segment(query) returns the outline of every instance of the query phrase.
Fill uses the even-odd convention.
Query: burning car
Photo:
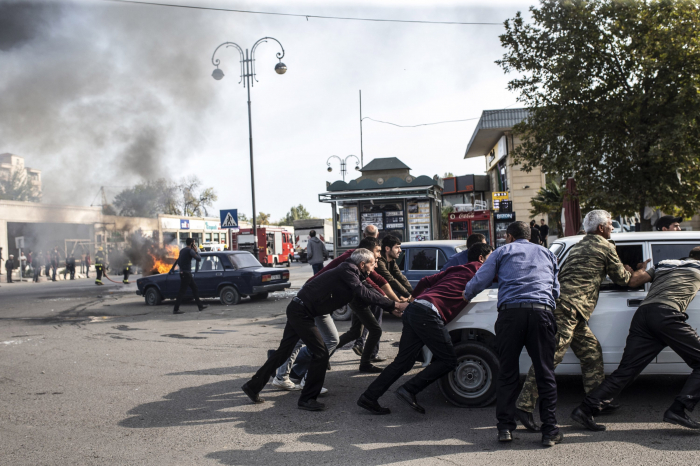
[[[193,276],[199,291],[200,298],[220,298],[223,305],[237,305],[242,298],[248,296],[252,299],[266,299],[270,291],[279,291],[290,287],[289,271],[263,267],[251,253],[244,251],[201,252],[202,261],[198,264],[193,260],[192,266]],[[176,262],[166,270],[157,269],[163,273],[137,279],[137,295],[144,296],[147,305],[158,305],[165,299],[175,299],[180,286],[179,268]],[[189,287],[184,299],[193,298]]]

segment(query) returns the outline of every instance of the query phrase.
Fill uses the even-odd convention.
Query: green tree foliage
[[[182,180],[179,186],[183,208],[183,214],[186,216],[208,216],[209,214],[207,207],[211,207],[218,197],[213,187],[201,189],[201,182],[196,176],[192,176]]]
[[[151,180],[144,182],[123,190],[114,197],[113,206],[120,215],[134,217],[146,217],[151,218],[155,217],[159,214],[182,215],[182,211],[178,206],[179,202],[179,189],[177,184],[167,179],[162,178],[155,180]]]
[[[293,225],[294,220],[301,220],[314,218],[305,208],[301,203],[297,206],[292,206],[287,214],[283,218],[279,220],[278,225]]]
[[[259,212],[257,216],[256,217],[256,222],[258,226],[265,225],[270,225],[270,214],[268,213]]]
[[[23,169],[13,169],[4,176],[0,175],[0,200],[9,200],[20,201],[37,202],[41,202],[41,194],[32,184],[26,173]]]
[[[536,196],[532,198],[530,202],[533,208],[530,211],[531,219],[538,215],[544,214],[548,215],[550,220],[555,218],[559,237],[563,237],[563,231],[561,221],[562,212],[565,193],[561,188],[559,184],[553,181],[549,181],[545,187],[540,188]]]
[[[441,230],[440,234],[441,234],[440,238],[445,239],[449,238],[449,215],[454,212],[454,207],[450,205],[451,206],[446,206],[441,209]]]
[[[500,38],[506,54],[497,62],[507,73],[517,74],[508,86],[530,110],[527,120],[515,126],[513,131],[524,140],[514,151],[514,163],[522,163],[526,172],[540,165],[545,173],[575,177],[582,202],[620,214],[642,213],[646,205],[671,211],[675,206],[686,215],[693,215],[700,207],[700,7],[698,0],[680,1],[545,0],[530,9],[534,22],[526,24],[520,13],[505,22],[506,31]],[[642,230],[652,229],[649,221],[643,221]]]

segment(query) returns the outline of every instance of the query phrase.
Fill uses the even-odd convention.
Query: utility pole
[[[361,90],[359,90],[359,99],[360,121],[360,133],[361,147],[361,151],[360,164],[362,168],[364,167],[363,160],[363,144],[362,123],[362,105],[361,94]]]

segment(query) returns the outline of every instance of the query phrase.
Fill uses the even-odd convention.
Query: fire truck
[[[288,268],[291,264],[291,256],[294,246],[294,242],[293,234],[281,228],[277,227],[266,226],[257,228],[258,260],[265,266],[273,267],[279,264],[285,263]],[[237,250],[248,251],[254,254],[255,243],[252,228],[247,229],[243,228],[237,233],[233,233],[232,249]]]

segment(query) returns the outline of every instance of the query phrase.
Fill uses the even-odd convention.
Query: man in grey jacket
[[[316,231],[312,229],[309,233],[310,238],[309,238],[307,246],[307,259],[312,268],[315,276],[323,267],[324,260],[328,259],[328,252],[324,243],[320,239],[316,237]]]

